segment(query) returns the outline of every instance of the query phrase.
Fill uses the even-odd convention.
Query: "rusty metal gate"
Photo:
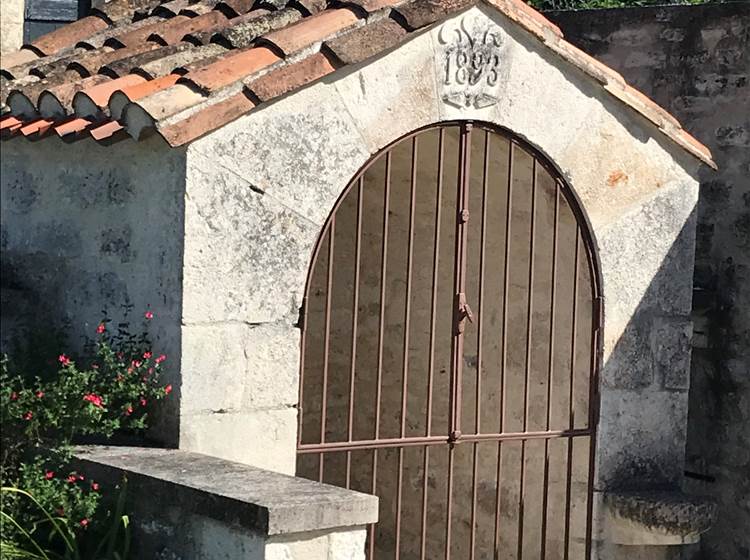
[[[418,130],[385,149],[356,176],[336,206],[319,239],[310,270],[301,322],[303,332],[299,420],[298,475],[380,496],[380,521],[369,529],[367,548],[369,559],[580,559],[590,558],[600,312],[597,269],[589,227],[571,191],[551,165],[523,141],[502,130],[481,123],[455,122]]]

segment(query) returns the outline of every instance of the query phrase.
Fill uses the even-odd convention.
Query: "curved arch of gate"
[[[417,130],[387,146],[356,175],[338,201],[318,239],[308,277],[303,308],[297,475],[380,495],[381,519],[368,535],[368,558],[589,558],[591,549],[594,449],[598,404],[597,376],[600,342],[600,279],[591,229],[574,193],[544,155],[508,131],[480,122],[447,122]]]

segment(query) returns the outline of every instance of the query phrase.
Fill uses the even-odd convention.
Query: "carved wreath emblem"
[[[442,97],[445,102],[458,107],[470,107],[483,108],[495,104],[498,100],[493,91],[499,80],[500,50],[503,41],[496,28],[492,29],[490,21],[479,21],[465,16],[458,23],[448,24],[442,27],[439,34],[439,42],[445,46],[443,86],[445,91]]]

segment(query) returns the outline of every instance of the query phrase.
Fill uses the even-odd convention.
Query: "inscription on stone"
[[[495,92],[499,79],[499,72],[501,61],[500,50],[503,40],[500,34],[500,29],[484,18],[466,16],[455,22],[451,22],[443,26],[439,33],[439,41],[443,48],[442,59],[444,71],[442,81],[443,94],[442,98],[445,102],[458,107],[486,108],[498,102],[498,98]]]

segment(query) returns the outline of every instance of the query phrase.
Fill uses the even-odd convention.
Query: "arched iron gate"
[[[592,240],[585,219],[570,189],[543,157],[519,139],[499,129],[478,123],[458,122],[429,127],[406,136],[380,153],[356,176],[331,215],[318,242],[309,275],[304,306],[299,420],[298,475],[380,496],[380,521],[368,531],[369,559],[578,559],[590,557],[600,311],[597,272]]]

